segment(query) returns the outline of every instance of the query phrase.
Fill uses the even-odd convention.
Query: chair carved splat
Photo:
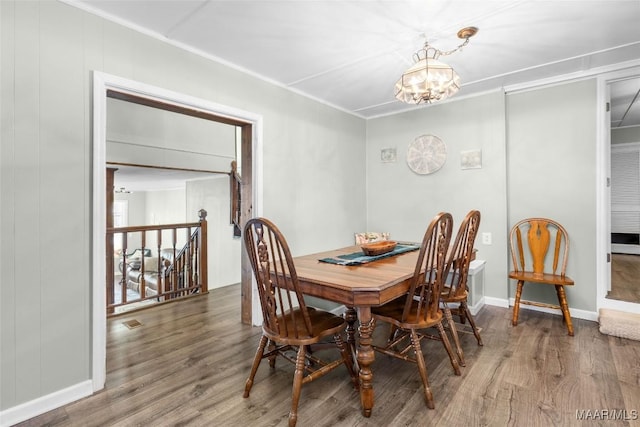
[[[289,426],[295,426],[298,418],[297,410],[302,385],[321,377],[344,364],[356,389],[359,384],[350,349],[345,344],[341,335],[346,331],[347,323],[344,319],[331,313],[307,306],[300,290],[295,267],[287,242],[277,227],[266,218],[253,218],[247,222],[243,234],[245,246],[257,284],[263,316],[262,335],[253,362],[249,376],[245,383],[244,398],[249,397],[256,373],[261,361],[268,358],[271,369],[275,367],[276,359],[279,357],[295,365],[295,370],[292,389],[292,401],[289,416]],[[341,357],[333,360],[323,360],[311,354],[309,350],[311,345],[323,342],[327,338],[333,338],[333,345],[339,352]]]
[[[569,335],[573,336],[574,332],[564,286],[574,286],[574,281],[566,275],[566,271],[569,249],[569,235],[562,225],[553,220],[545,218],[528,218],[520,221],[513,226],[510,233],[510,249],[512,257],[513,270],[509,273],[509,277],[517,281],[512,323],[515,327],[518,322],[520,304],[524,304],[557,309],[561,311]],[[539,302],[522,300],[522,294],[525,283],[547,284],[555,286],[557,296],[559,304],[548,304]],[[547,258],[553,242],[553,257],[550,263]],[[528,270],[525,259],[531,259],[532,269]],[[526,246],[523,241],[523,234],[526,234]]]

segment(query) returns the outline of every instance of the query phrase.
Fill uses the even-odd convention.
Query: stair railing
[[[121,249],[114,256],[114,266],[118,266],[120,278],[114,268],[107,272],[106,291],[108,315],[116,314],[116,308],[146,301],[165,302],[179,298],[208,292],[207,255],[207,230],[206,211],[202,208],[199,212],[199,222],[189,223],[157,225],[107,228],[107,239],[119,240]],[[137,292],[138,296],[131,296],[127,289]],[[149,245],[155,246],[156,255]],[[154,265],[148,265],[151,258]]]

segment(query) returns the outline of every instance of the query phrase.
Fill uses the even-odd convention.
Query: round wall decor
[[[446,160],[447,155],[446,146],[442,140],[436,136],[432,135],[421,135],[416,138],[409,145],[406,158],[409,168],[414,172],[421,175],[434,173],[442,167]]]

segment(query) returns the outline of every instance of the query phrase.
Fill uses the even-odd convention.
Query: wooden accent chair
[[[483,345],[479,331],[467,304],[468,294],[468,286],[467,286],[469,266],[474,254],[474,244],[479,228],[481,216],[480,211],[472,210],[465,217],[461,223],[447,260],[443,284],[440,298],[443,303],[445,317],[448,322],[461,366],[465,366],[464,356],[453,319],[452,312],[459,317],[461,324],[468,320],[479,346]],[[458,307],[452,310],[448,307],[447,303],[458,303]]]
[[[509,278],[517,280],[517,285],[512,322],[513,326],[517,326],[520,304],[524,304],[552,308],[561,310],[569,335],[573,336],[574,332],[567,301],[564,286],[574,286],[574,281],[566,275],[566,270],[569,247],[569,238],[565,229],[558,222],[545,218],[528,218],[520,221],[512,227],[510,234],[510,248],[512,257],[513,269],[509,274]],[[521,300],[522,292],[525,282],[555,285],[559,305],[548,304],[530,301]],[[552,265],[549,266],[545,258],[553,241],[553,254]],[[532,271],[526,264],[530,259],[532,263]],[[522,243],[526,238],[526,246]]]
[[[295,364],[291,409],[289,415],[289,426],[294,426],[297,421],[297,409],[302,385],[320,377],[341,365],[345,365],[356,388],[359,384],[351,353],[343,340],[341,335],[348,325],[343,318],[328,312],[306,306],[304,299],[299,287],[296,271],[287,242],[277,227],[269,220],[262,218],[255,218],[248,221],[244,229],[244,242],[256,280],[263,314],[262,335],[245,388],[244,397],[248,397],[253,384],[255,375],[262,359],[268,358],[270,366],[274,369],[277,356],[281,356],[286,360]],[[324,361],[310,354],[307,347],[320,342],[324,337],[332,337],[335,345],[341,354],[341,358],[331,361]],[[286,352],[296,351],[296,358]]]
[[[424,235],[410,287],[406,295],[382,306],[373,308],[372,313],[373,320],[389,323],[394,333],[389,339],[384,347],[372,346],[376,351],[417,364],[424,389],[426,404],[430,410],[434,408],[433,394],[429,385],[425,360],[421,346],[421,340],[428,336],[420,331],[436,327],[440,337],[448,354],[456,375],[461,374],[457,359],[452,349],[443,326],[443,316],[439,300],[445,269],[447,252],[451,237],[453,219],[449,213],[440,213],[433,218]],[[416,357],[409,355],[412,349]]]

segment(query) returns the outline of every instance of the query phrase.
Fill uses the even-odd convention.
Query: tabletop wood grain
[[[352,246],[343,248],[294,258],[297,273],[301,288],[303,293],[350,306],[375,306],[383,304],[405,293],[409,287],[409,282],[414,272],[419,251],[413,251],[377,260],[369,263],[353,266],[339,265],[318,261],[323,258],[330,258],[348,254],[359,251],[359,246]]]

